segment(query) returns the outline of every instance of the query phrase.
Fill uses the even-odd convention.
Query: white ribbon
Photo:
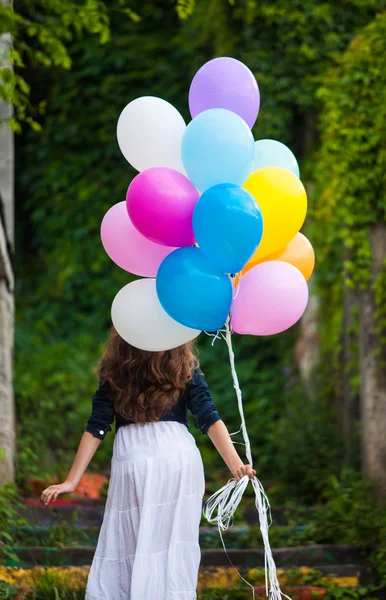
[[[230,563],[242,580],[252,588],[253,599],[255,596],[254,586],[245,580],[233,564],[228,555],[221,531],[226,531],[233,522],[235,513],[250,479],[255,493],[255,505],[258,513],[260,529],[264,545],[265,561],[265,579],[266,595],[271,600],[281,600],[282,596],[290,600],[290,598],[281,592],[277,576],[277,572],[269,541],[269,528],[272,522],[270,503],[261,483],[255,476],[251,479],[246,475],[237,482],[234,478],[230,479],[226,485],[212,495],[205,503],[203,513],[209,523],[217,523],[220,536],[224,550]],[[225,339],[228,348],[233,382],[236,393],[241,421],[241,429],[245,445],[245,453],[249,464],[253,466],[250,442],[245,421],[242,400],[242,395],[235,366],[235,359],[232,345],[230,319],[228,318],[226,323],[225,336],[220,332],[221,336]]]

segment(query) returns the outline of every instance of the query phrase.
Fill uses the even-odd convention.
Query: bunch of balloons
[[[297,322],[305,311],[308,299],[307,281],[313,271],[314,255],[310,242],[300,233],[307,211],[307,200],[295,157],[285,145],[275,140],[254,140],[251,130],[257,118],[260,106],[260,93],[255,77],[243,63],[232,58],[224,57],[209,61],[196,74],[190,87],[189,104],[192,119],[187,126],[180,113],[168,102],[156,97],[141,97],[129,103],[119,117],[117,128],[118,143],[125,159],[140,172],[128,187],[126,200],[115,205],[106,213],[101,226],[101,235],[104,248],[113,261],[123,269],[145,278],[130,283],[118,292],[112,306],[112,320],[119,334],[129,343],[144,350],[157,351],[170,349],[197,337],[202,330],[213,332],[222,328],[230,315],[232,330],[238,334],[270,335],[282,332]]]

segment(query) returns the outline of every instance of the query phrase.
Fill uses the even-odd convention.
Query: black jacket
[[[186,425],[189,429],[187,408],[191,411],[195,418],[195,425],[202,433],[206,434],[210,426],[220,419],[220,417],[216,407],[212,400],[212,396],[199,368],[194,371],[193,379],[188,384],[186,388],[170,411],[165,414],[159,419],[163,421],[176,421]],[[114,406],[109,394],[110,388],[109,384],[101,379],[99,387],[96,391],[92,399],[92,411],[85,430],[89,432],[95,437],[103,439],[108,432],[111,431],[111,425],[115,419],[116,431],[123,425],[131,425],[133,421],[125,419],[114,410]]]

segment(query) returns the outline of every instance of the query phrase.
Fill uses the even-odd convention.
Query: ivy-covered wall
[[[376,481],[379,493],[386,496],[386,455],[383,450],[386,431],[386,156],[386,13],[382,13],[355,38],[334,69],[330,71],[317,95],[322,105],[320,116],[321,148],[315,159],[316,189],[313,237],[316,244],[320,265],[317,271],[318,290],[321,300],[321,319],[322,347],[325,365],[329,357],[333,356],[334,392],[349,412],[356,397],[360,399],[363,469]],[[348,428],[346,432],[347,441],[356,433]]]

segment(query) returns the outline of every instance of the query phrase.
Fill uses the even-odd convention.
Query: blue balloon
[[[164,259],[158,271],[156,285],[159,300],[165,311],[176,321],[188,327],[208,331],[215,331],[223,327],[228,315],[231,306],[233,289],[229,277],[214,266],[197,247],[184,247],[173,252]]]
[[[219,184],[204,192],[196,205],[193,215],[193,228],[198,245],[207,258],[222,271],[228,273],[237,273],[242,270],[257,248],[261,240],[263,232],[263,223],[261,211],[252,195],[242,188],[232,184]]]
[[[241,186],[245,182],[252,170],[254,158],[254,141],[253,136],[246,122],[236,114],[225,109],[211,109],[201,113],[192,120],[187,127],[182,142],[182,158],[188,176],[197,189],[202,192],[215,185],[222,183],[231,183]]]
[[[280,142],[269,139],[262,139],[255,142],[255,158],[253,170],[254,171],[267,167],[273,166],[285,168],[295,174],[299,179],[300,175],[299,168],[296,158],[290,149]]]

